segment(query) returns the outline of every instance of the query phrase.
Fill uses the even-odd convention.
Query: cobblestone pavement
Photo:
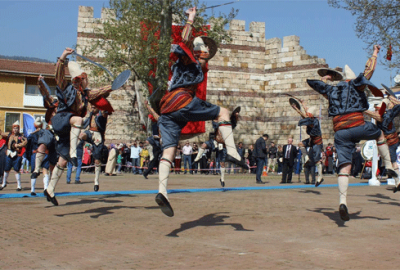
[[[1,194],[17,193],[15,179],[11,173],[8,186],[0,192],[1,228],[0,236],[1,250],[0,269],[252,269],[398,269],[400,259],[398,255],[400,216],[400,194],[394,194],[386,184],[379,187],[359,186],[349,186],[348,203],[351,221],[344,223],[340,220],[338,212],[338,187],[323,185],[317,188],[299,183],[288,185],[279,185],[280,177],[275,175],[264,177],[267,185],[256,185],[254,175],[226,175],[226,187],[277,187],[277,189],[249,190],[215,190],[211,192],[190,192],[191,189],[220,188],[218,176],[192,175],[171,175],[169,189],[187,189],[187,191],[168,195],[176,215],[171,218],[164,216],[154,202],[154,194],[142,194],[74,196],[71,192],[93,192],[93,174],[83,174],[81,178],[82,184],[66,184],[64,174],[57,187],[59,206],[53,206],[43,197],[30,197],[29,175],[22,174],[22,184],[27,198],[1,198]],[[147,181],[141,176],[124,175],[112,177],[101,176],[100,191],[140,190],[156,190],[158,186],[157,176],[152,174]],[[336,184],[336,177],[328,176],[323,184]],[[41,176],[37,182],[37,192],[41,191],[43,186]],[[364,180],[352,178],[350,183],[360,183]]]

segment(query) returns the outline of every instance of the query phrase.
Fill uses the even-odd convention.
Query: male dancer
[[[313,107],[307,108],[303,102],[303,106],[306,111],[304,113],[294,105],[291,106],[301,115],[302,119],[298,122],[298,126],[307,126],[306,132],[311,137],[303,142],[305,148],[312,147],[313,158],[312,159],[315,163],[318,169],[318,177],[316,182],[315,180],[315,174],[312,174],[313,178],[313,182],[315,182],[315,187],[318,187],[324,180],[322,177],[322,168],[321,153],[323,150],[323,143],[319,120],[316,116],[318,113],[317,107]]]
[[[26,158],[30,161],[31,167],[31,173],[33,173],[35,168],[35,162],[36,154],[38,146],[38,142],[39,134],[42,128],[43,124],[40,118],[41,117],[37,117],[34,123],[36,130],[34,131],[29,135],[27,139],[26,152]],[[36,178],[31,178],[31,194],[32,196],[36,196],[35,190]]]
[[[6,163],[4,171],[3,182],[0,190],[3,190],[7,185],[7,180],[10,170],[14,168],[16,180],[17,180],[17,192],[22,190],[20,177],[20,170],[22,162],[22,156],[25,152],[24,150],[27,143],[27,139],[19,132],[20,128],[19,120],[12,125],[12,132],[8,134],[4,133],[0,133],[3,138],[7,138],[8,143],[7,144],[8,148],[7,152]]]
[[[167,197],[167,182],[182,128],[190,121],[198,121],[217,120],[219,124],[219,129],[225,142],[227,149],[227,156],[226,161],[229,161],[247,169],[248,167],[246,163],[236,151],[229,114],[228,110],[199,99],[195,95],[197,85],[204,80],[204,72],[208,72],[206,66],[208,61],[215,55],[217,47],[208,40],[198,37],[192,42],[190,39],[193,21],[196,14],[196,9],[195,7],[188,10],[189,17],[182,34],[183,41],[179,45],[175,46],[173,51],[179,58],[176,63],[172,66],[172,76],[169,86],[168,93],[161,99],[160,106],[161,115],[159,119],[158,124],[162,140],[163,148],[163,152],[159,167],[159,192],[156,197],[156,202],[161,208],[162,212],[171,218],[174,214]],[[209,44],[207,48],[205,42]]]
[[[347,201],[348,177],[351,171],[351,162],[352,152],[355,148],[355,144],[362,140],[377,140],[378,151],[382,158],[388,174],[391,177],[397,178],[398,174],[394,170],[391,163],[389,149],[383,132],[375,125],[370,122],[365,122],[363,114],[369,107],[366,95],[364,91],[367,85],[373,91],[379,91],[364,75],[369,73],[371,78],[375,65],[371,66],[367,65],[365,72],[361,74],[356,78],[349,77],[346,71],[346,80],[339,83],[335,86],[329,85],[320,80],[306,80],[311,88],[328,98],[329,102],[329,109],[328,107],[329,116],[333,116],[333,122],[335,134],[335,145],[338,155],[338,179],[340,203],[339,210],[340,217],[344,222],[350,219],[348,214]],[[322,80],[332,80],[332,75],[323,76]],[[378,51],[374,45],[374,53],[375,59]]]
[[[68,161],[72,162],[74,166],[77,166],[77,159],[76,150],[79,140],[82,122],[82,117],[86,116],[87,108],[87,102],[94,102],[103,96],[107,96],[112,90],[111,85],[95,90],[89,90],[87,74],[82,70],[77,62],[69,61],[68,68],[72,78],[72,84],[65,80],[65,68],[67,65],[67,56],[73,53],[74,49],[66,48],[58,60],[56,66],[56,74],[55,79],[57,83],[57,93],[58,101],[57,112],[52,118],[52,122],[55,133],[59,138],[57,144],[57,152],[59,155],[57,166],[54,168],[49,186],[44,192],[46,196],[54,205],[58,205],[54,192],[56,186],[66,166]]]
[[[376,124],[383,132],[389,148],[390,155],[390,159],[392,163],[393,168],[396,172],[398,171],[397,156],[396,151],[399,145],[399,138],[393,121],[395,117],[397,117],[400,113],[400,101],[393,96],[389,96],[389,99],[385,99],[382,103],[382,105],[388,103],[388,108],[381,115],[380,112],[372,112],[368,110],[363,113],[370,116],[376,120]],[[396,182],[396,186],[393,190],[394,194],[395,193],[400,190],[400,182],[398,178],[395,178]],[[380,107],[376,107],[376,109],[380,110]]]
[[[108,115],[111,114],[107,111],[100,111],[96,106],[92,104],[91,107],[91,111],[89,117],[85,121],[83,129],[89,126],[89,130],[82,132],[79,137],[80,139],[88,142],[93,145],[93,150],[92,155],[95,160],[95,168],[94,191],[98,192],[99,188],[99,178],[101,170],[101,166],[102,150],[104,146],[104,139],[106,128]]]

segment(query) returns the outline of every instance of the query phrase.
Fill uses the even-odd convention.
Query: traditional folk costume
[[[219,160],[220,168],[220,183],[222,187],[225,187],[225,163],[227,155],[227,151],[225,143],[223,139],[219,130],[219,126],[217,122],[213,121],[212,123],[214,131],[215,136],[215,140],[211,138],[202,145],[195,159],[194,160],[193,164],[197,163],[201,158],[206,149],[216,152],[216,159]],[[233,112],[231,116],[232,130],[237,126],[238,114],[240,111],[240,107],[237,107]]]
[[[298,122],[298,126],[307,126],[306,133],[311,137],[308,139],[303,141],[304,146],[306,149],[311,146],[312,150],[307,151],[307,155],[313,155],[309,158],[309,162],[312,162],[316,165],[310,166],[312,170],[317,164],[318,172],[318,178],[315,182],[315,173],[312,173],[312,182],[317,187],[324,181],[322,171],[321,153],[323,152],[323,145],[322,134],[319,121],[316,116],[318,112],[317,107],[312,107],[307,110],[305,114],[298,110],[297,110],[300,114],[303,119]],[[308,181],[305,183],[308,184]]]
[[[88,101],[95,104],[105,96],[112,92],[111,85],[98,89],[92,90],[86,89],[82,89],[82,81],[87,78],[87,74],[82,70],[77,62],[63,60],[59,58],[56,65],[56,72],[55,79],[57,83],[56,91],[58,100],[57,112],[52,118],[53,129],[58,138],[56,149],[60,159],[71,162],[74,166],[77,166],[77,158],[76,149],[79,142],[79,137],[81,130],[81,126],[70,124],[70,119],[75,116],[83,118],[87,112]],[[65,166],[61,166],[59,162],[54,169],[52,175],[48,188],[44,192],[46,196],[54,205],[58,205],[54,192],[57,183],[63,173]],[[65,68],[67,65],[72,78],[72,84],[65,80]]]
[[[190,121],[201,121],[214,120],[218,118],[220,113],[220,107],[200,99],[195,96],[197,85],[204,80],[204,72],[207,72],[206,68],[203,69],[198,59],[209,60],[216,54],[216,46],[212,47],[210,39],[198,37],[192,42],[190,39],[193,22],[189,20],[184,27],[182,35],[183,41],[177,45],[173,45],[172,52],[180,58],[177,61],[172,67],[172,77],[170,81],[167,94],[161,99],[160,106],[161,117],[157,120],[162,140],[162,147],[163,151],[169,148],[176,148],[179,142],[179,139],[182,128]],[[168,216],[173,216],[173,210],[167,198],[167,184],[170,171],[173,161],[165,158],[163,153],[159,167],[159,192],[156,197],[156,202],[161,208],[162,212]],[[226,144],[227,148],[227,160],[240,166],[247,168],[247,165],[237,152],[234,142],[232,130],[231,122],[228,121],[219,123],[219,129]],[[209,44],[207,49],[206,43]]]
[[[15,176],[17,181],[17,192],[22,190],[20,177],[20,170],[22,162],[22,157],[25,151],[24,150],[27,143],[27,139],[23,135],[19,133],[20,125],[18,120],[12,125],[13,131],[8,134],[0,134],[7,139],[7,154],[2,186],[1,185],[0,190],[4,189],[7,185],[7,181],[10,170],[13,168],[15,172]],[[14,128],[18,128],[18,132],[14,133]]]
[[[351,170],[352,153],[355,149],[355,145],[361,140],[377,140],[382,136],[382,131],[375,125],[370,122],[365,122],[363,114],[369,107],[366,95],[364,91],[367,86],[372,91],[379,91],[365,76],[371,77],[375,66],[373,64],[372,73],[369,65],[370,59],[367,63],[367,69],[356,78],[354,74],[346,65],[345,72],[347,81],[341,81],[335,86],[329,85],[320,80],[306,80],[310,87],[327,98],[329,102],[328,114],[333,117],[333,126],[335,132],[334,141],[338,156],[338,179],[340,203],[339,210],[341,219],[345,221],[349,220],[346,197],[347,197],[348,181],[348,173],[344,165],[350,165]],[[389,149],[385,139],[377,142],[378,147],[378,151],[383,160],[389,176],[398,177],[397,173],[393,169],[390,159]]]
[[[105,175],[114,176],[116,176],[116,164],[119,150],[116,148],[114,144],[111,144],[107,159],[107,161],[105,171]]]
[[[85,141],[93,145],[93,150],[92,155],[95,160],[95,172],[94,187],[94,191],[99,191],[99,178],[101,171],[101,166],[102,152],[104,145],[104,140],[107,122],[107,120],[109,113],[108,111],[100,111],[97,113],[91,112],[89,116],[86,120],[83,126],[84,129],[89,126],[89,130],[83,132],[86,136]]]
[[[35,168],[36,155],[39,145],[38,141],[41,133],[43,123],[42,122],[39,117],[35,119],[34,125],[36,129],[36,130],[29,135],[27,139],[26,154],[25,152],[26,157],[30,162],[31,166],[31,170],[32,176],[34,172]],[[31,178],[31,194],[32,196],[36,196],[35,189],[36,182],[36,178]],[[45,189],[47,187],[49,178],[48,179],[48,174],[45,174],[43,180]]]
[[[389,99],[385,99],[382,103],[382,105],[387,103],[389,108],[384,111],[374,112],[369,111],[365,111],[364,114],[368,115],[376,120],[376,124],[383,132],[388,144],[390,155],[390,159],[392,163],[393,168],[396,172],[398,170],[397,157],[396,151],[399,145],[399,138],[394,123],[394,118],[400,115],[400,101],[393,96],[389,96]],[[395,178],[396,182],[396,186],[392,192],[396,192],[400,190],[400,182],[398,178]],[[381,109],[381,107],[377,107],[377,109]]]

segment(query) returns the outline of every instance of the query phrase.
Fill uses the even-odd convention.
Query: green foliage
[[[350,11],[352,15],[356,17],[357,21],[355,27],[356,35],[367,44],[367,50],[371,52],[373,44],[380,44],[385,50],[382,52],[386,53],[390,44],[392,45],[393,57],[391,62],[385,60],[381,63],[390,68],[400,68],[400,57],[398,57],[400,53],[400,0],[328,0],[329,5],[336,8],[341,8]]]
[[[171,41],[172,23],[180,24],[184,25],[187,18],[184,11],[193,6],[198,6],[198,0],[110,0],[109,6],[115,15],[102,23],[104,29],[97,29],[96,32],[100,37],[84,54],[93,55],[100,51],[104,52],[101,60],[103,65],[107,67],[116,75],[123,70],[128,69],[132,70],[143,83],[142,85],[152,84],[155,88],[160,87],[166,87],[168,78],[169,67],[168,66]],[[204,13],[204,5],[198,9],[196,18],[193,26],[196,30],[200,30],[202,26],[212,23],[213,27],[206,33],[218,43],[231,40],[225,28],[228,23],[236,16],[238,10],[234,10],[228,15],[222,14],[215,16],[209,16]],[[97,76],[102,75],[102,71],[96,68],[93,75]],[[156,68],[157,70],[155,77],[149,75],[149,73]],[[146,95],[148,93],[147,89],[142,92]]]

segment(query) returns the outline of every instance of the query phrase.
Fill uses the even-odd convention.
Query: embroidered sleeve
[[[104,96],[111,92],[112,91],[111,86],[111,85],[97,89],[89,90],[88,93],[88,100],[91,101],[99,97],[100,96]]]
[[[60,59],[59,58],[56,65],[55,78],[56,82],[59,89],[64,90],[67,85],[67,81],[65,79],[65,61]]]

